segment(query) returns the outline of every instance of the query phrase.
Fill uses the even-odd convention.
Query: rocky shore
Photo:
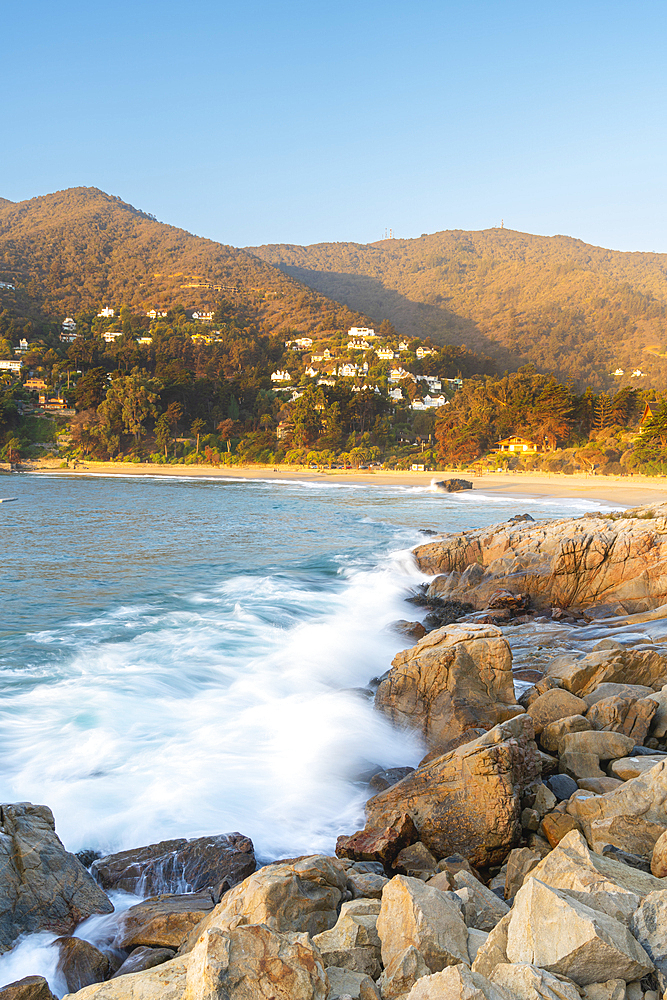
[[[60,843],[49,808],[25,803],[0,806],[0,951],[8,951],[22,935],[46,930],[55,933],[59,975],[77,1000],[251,1000],[333,1000],[348,997],[364,1000],[630,1000],[667,998],[667,578],[667,505],[539,524],[524,518],[488,529],[435,538],[414,551],[419,567],[434,578],[414,602],[428,610],[424,622],[401,622],[400,630],[417,643],[399,653],[377,685],[374,704],[397,726],[419,731],[429,749],[419,767],[379,770],[372,778],[364,829],[339,838],[335,855],[289,858],[257,869],[252,842],[239,833],[150,845],[107,857],[73,856]],[[73,934],[90,914],[112,914],[108,893],[119,888],[147,898],[108,919],[96,947]],[[46,980],[33,976],[0,989],[0,1000],[51,1000]],[[529,646],[552,621],[563,642],[545,646],[529,668],[518,662],[516,634]],[[442,625],[450,613],[465,619]]]

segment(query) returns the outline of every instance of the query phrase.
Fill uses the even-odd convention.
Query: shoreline
[[[528,499],[532,498],[586,499],[630,507],[667,501],[667,477],[627,476],[594,476],[582,473],[572,475],[526,472],[490,473],[475,477],[458,470],[434,472],[422,472],[383,470],[325,470],[319,471],[291,466],[239,466],[222,468],[202,465],[157,465],[150,463],[134,463],[86,461],[64,470],[57,460],[41,460],[26,465],[19,471],[33,473],[56,473],[64,475],[155,476],[229,479],[234,480],[255,479],[297,482],[328,483],[332,485],[428,487],[434,479],[467,478],[473,482],[473,492]]]

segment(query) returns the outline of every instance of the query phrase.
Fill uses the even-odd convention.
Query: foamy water
[[[3,550],[0,633],[0,802],[29,800],[51,806],[59,834],[68,849],[117,850],[165,839],[239,831],[251,837],[261,859],[333,850],[336,836],[362,824],[368,768],[417,764],[424,749],[416,735],[395,730],[377,713],[363,689],[386,670],[403,642],[386,627],[397,618],[419,619],[421,611],[404,598],[422,580],[409,549],[426,538],[418,529],[450,531],[497,522],[527,510],[536,518],[574,514],[601,506],[587,501],[520,500],[477,493],[438,494],[432,488],[158,477],[20,476],[3,481],[3,493],[19,496],[19,503],[0,506]],[[0,959],[0,983],[42,973],[58,995],[66,991],[56,975],[53,935],[31,935]],[[76,932],[97,944],[109,934],[108,918],[92,918]],[[122,893],[114,899],[121,909],[135,900]]]

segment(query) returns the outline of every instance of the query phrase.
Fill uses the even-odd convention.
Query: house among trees
[[[36,390],[46,390],[47,385],[44,379],[32,377],[27,379],[23,386],[26,388]]]
[[[518,436],[512,436],[498,441],[496,451],[516,454],[535,453],[542,451],[542,447],[531,440]]]
[[[363,339],[374,339],[376,335],[374,329],[370,328],[365,328],[351,327],[348,331],[348,336],[352,339],[362,338]]]
[[[99,312],[98,312],[97,316],[103,318],[113,318],[115,315],[115,310],[109,307],[105,307]]]
[[[76,338],[76,323],[73,318],[67,317],[62,324],[62,331],[60,335],[60,340],[65,343],[72,343]]]
[[[278,370],[273,372],[270,377],[272,382],[287,382],[291,381],[291,376],[289,372],[282,370]]]
[[[658,407],[658,403],[654,400],[646,402],[640,422],[640,433],[644,430],[645,426],[654,416]]]

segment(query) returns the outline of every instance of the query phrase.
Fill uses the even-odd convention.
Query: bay
[[[409,550],[425,538],[420,529],[450,531],[494,523],[525,511],[537,518],[570,515],[602,507],[587,501],[496,497],[479,492],[443,495],[428,488],[213,478],[20,474],[0,479],[0,492],[19,501],[0,505],[2,580],[0,588],[0,801],[42,801],[53,809],[59,834],[69,849],[115,850],[174,836],[194,836],[238,830],[254,839],[260,859],[333,850],[337,834],[359,828],[367,789],[361,778],[370,766],[416,765],[424,750],[415,735],[394,731],[358,690],[387,669],[401,642],[387,627],[394,619],[419,617],[405,597],[422,579]]]

